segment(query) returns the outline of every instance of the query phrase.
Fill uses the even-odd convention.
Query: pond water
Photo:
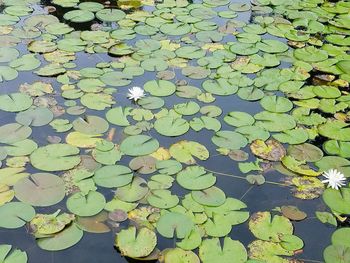
[[[346,177],[350,176],[349,82],[350,77],[349,36],[350,32],[349,3],[345,1],[305,0],[294,1],[280,0],[213,0],[198,1],[180,0],[136,0],[112,2],[68,0],[41,1],[31,0],[1,0],[0,24],[0,263],[68,262],[176,262],[269,263],[307,262],[350,263],[349,223],[350,205],[350,190]],[[324,180],[327,173],[338,184],[331,187]],[[141,87],[140,93],[129,91],[133,87]]]

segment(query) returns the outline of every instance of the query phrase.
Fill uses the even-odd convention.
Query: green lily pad
[[[152,153],[158,149],[159,145],[158,141],[146,135],[137,135],[133,136],[130,136],[123,140],[120,146],[120,150],[124,153],[131,156],[138,156],[147,155]]]
[[[293,103],[288,99],[283,97],[279,97],[275,95],[273,96],[265,96],[265,97],[261,99],[260,103],[263,108],[268,111],[272,112],[281,113],[290,111],[293,107]]]
[[[192,197],[197,203],[208,206],[216,207],[221,205],[225,203],[226,197],[225,193],[220,189],[214,186],[211,187],[200,191],[192,191]]]
[[[4,262],[2,263],[27,263],[28,258],[26,252],[22,251],[19,249],[13,249],[11,245],[3,244],[1,245],[0,246],[0,260]]]
[[[34,167],[40,170],[47,171],[57,171],[68,170],[80,163],[81,159],[77,154],[79,153],[79,148],[66,144],[54,144],[52,145],[48,145],[37,149],[30,155],[31,163]]]
[[[115,197],[116,197],[123,201],[128,202],[130,203],[135,202],[145,197],[149,190],[147,186],[147,183],[143,178],[139,177],[133,177],[133,179],[131,183],[122,187],[119,187],[116,193]]]
[[[11,144],[19,142],[26,139],[31,135],[32,131],[31,127],[21,125],[17,123],[11,123],[0,126],[0,143],[9,144]]]
[[[106,116],[107,120],[111,123],[120,126],[127,126],[130,124],[127,118],[128,115],[129,117],[131,110],[131,108],[130,107],[126,107],[124,108],[120,106],[113,108],[108,111],[107,110]]]
[[[291,145],[300,144],[306,142],[309,138],[308,132],[305,130],[301,128],[297,128],[292,130],[287,130],[282,133],[278,133],[273,135],[273,138],[277,140],[282,143],[287,143]]]
[[[152,80],[145,83],[144,86],[145,91],[149,92],[151,95],[156,96],[168,96],[172,94],[176,91],[176,86],[172,82],[165,80]]]
[[[332,210],[341,214],[348,214],[350,210],[350,205],[349,201],[350,197],[350,188],[346,188],[342,187],[339,191],[334,189],[327,188],[324,192],[322,196],[324,201]]]
[[[198,227],[194,227],[194,229],[183,239],[179,242],[176,243],[177,247],[187,250],[193,250],[197,248],[202,243],[202,239],[200,231]]]
[[[154,127],[159,134],[166,136],[179,136],[186,133],[189,130],[190,126],[188,122],[184,119],[171,116],[164,116],[164,117],[157,119],[154,124]]]
[[[64,198],[65,194],[65,190],[64,181],[59,177],[55,175],[47,173],[38,173],[22,179],[17,182],[14,186],[15,195],[17,199],[25,203],[30,204],[34,206],[50,206],[59,203]]]
[[[162,215],[157,222],[157,226],[156,226],[158,233],[167,238],[172,238],[175,236],[178,238],[185,238],[191,231],[194,225],[194,224],[191,219],[187,216],[186,215],[175,212],[169,212]]]
[[[68,198],[66,203],[68,210],[75,214],[79,216],[92,216],[97,214],[102,211],[105,206],[106,202],[105,198],[104,197],[101,193],[95,191],[91,191],[86,195],[81,192],[78,192],[72,195]]]
[[[203,263],[217,262],[228,263],[241,263],[246,262],[247,258],[247,252],[243,244],[236,240],[233,240],[229,237],[225,237],[223,245],[222,247],[218,238],[208,239],[204,239],[199,249],[199,256]]]
[[[104,110],[107,108],[111,107],[115,102],[110,94],[99,93],[97,94],[91,93],[87,93],[81,97],[81,104],[91,109],[96,110]]]
[[[155,247],[157,243],[157,239],[156,234],[152,231],[145,227],[142,228],[136,231],[136,227],[132,226],[127,229],[125,229],[119,232],[116,237],[115,242],[116,247],[118,248],[123,256],[134,258],[145,257],[151,254]]]
[[[177,36],[186,34],[190,32],[191,31],[191,27],[189,24],[183,23],[166,23],[162,25],[161,24],[160,31],[163,33],[167,35],[173,36]]]
[[[253,117],[249,114],[245,112],[240,112],[236,111],[238,112],[230,112],[224,117],[224,121],[228,124],[232,126],[239,127],[248,125],[252,125],[255,121]]]
[[[100,20],[104,22],[115,22],[123,19],[126,15],[122,10],[116,9],[106,9],[108,8],[100,10],[96,13],[96,17]]]
[[[45,237],[45,236],[57,233],[61,231],[74,220],[74,215],[65,213],[59,214],[61,210],[57,210],[55,213],[51,214],[38,214],[31,220],[30,225],[31,229],[33,229],[33,234],[36,238]]]
[[[346,142],[335,140],[328,140],[323,144],[323,148],[327,154],[333,155],[337,155],[344,158],[350,158],[350,142]]]
[[[261,127],[269,131],[274,132],[281,132],[286,130],[293,129],[296,125],[296,123],[293,117],[287,114],[281,113],[271,113],[266,111],[262,111],[254,115],[254,117],[256,120],[256,125]]]
[[[180,141],[170,146],[169,151],[171,156],[175,158],[177,161],[182,162],[188,164],[194,164],[196,160],[192,157],[196,157],[201,160],[205,160],[209,158],[209,153],[205,146],[193,141]]]
[[[108,165],[102,167],[95,171],[95,174],[93,178],[96,184],[103,187],[107,187],[109,188],[116,187],[120,187],[124,186],[128,184],[132,181],[133,175],[132,171],[127,167],[126,166],[118,165]]]
[[[63,18],[72,22],[78,23],[82,23],[92,21],[95,17],[94,13],[87,10],[71,10],[73,11],[68,11],[68,12],[64,14]]]
[[[207,220],[203,225],[207,235],[211,236],[212,237],[223,237],[229,234],[232,228],[231,223],[229,218],[223,215],[219,214],[213,214],[213,219],[209,218]]]
[[[150,194],[148,195],[147,199],[148,203],[154,207],[160,208],[163,209],[168,209],[174,207],[179,203],[179,199],[176,195],[172,195],[170,191],[165,189],[158,189],[156,190],[152,190]]]
[[[63,230],[62,231],[51,236],[46,237],[37,239],[37,243],[40,248],[44,250],[51,251],[58,251],[66,249],[72,246],[73,246],[80,241],[83,236],[83,230],[80,229],[77,225],[73,223],[73,224]]]
[[[249,251],[250,259],[257,260],[257,262],[273,262],[286,263],[290,261],[280,256],[293,256],[294,251],[287,251],[289,250],[283,248],[281,244],[273,242],[260,240],[256,240],[254,241],[248,245]]]
[[[313,145],[308,143],[302,143],[304,144],[294,145],[290,145],[287,149],[287,154],[291,156],[300,161],[315,162],[319,161],[323,156],[323,153],[321,149],[316,146]]]
[[[162,258],[165,260],[162,262],[166,263],[177,262],[196,263],[199,263],[200,261],[198,257],[195,253],[191,251],[187,251],[180,248],[174,248],[172,249],[166,249],[163,251],[162,252]]]
[[[0,207],[0,214],[2,219],[0,223],[0,227],[11,229],[12,229],[18,228],[24,226],[25,224],[33,219],[35,215],[35,211],[33,207],[28,204],[27,204],[20,202],[9,202],[11,203],[7,203]]]
[[[22,93],[10,93],[9,95],[5,94],[0,96],[0,109],[4,111],[13,112],[18,112],[23,111],[27,109],[31,106],[33,102],[31,97],[26,94]]]
[[[248,143],[246,138],[242,135],[236,132],[230,131],[218,131],[212,138],[212,142],[219,147],[222,147],[227,148],[232,150],[236,150],[245,147]]]
[[[180,186],[181,186],[186,189],[191,190],[200,190],[208,188],[215,184],[216,180],[216,177],[211,173],[205,171],[203,167],[197,166],[190,166],[188,167],[177,174],[176,179]]]
[[[326,248],[323,252],[324,259],[326,263],[344,263],[349,261],[350,259],[350,247],[347,247],[343,245],[333,245],[326,247]]]
[[[271,214],[268,212],[257,212],[251,216],[249,223],[249,228],[254,235],[256,237],[262,240],[278,242],[281,240],[281,236],[286,235],[291,235],[293,232],[293,226],[287,218],[283,216],[276,215],[272,218]]]
[[[333,121],[328,121],[325,123],[318,126],[318,130],[319,134],[328,138],[341,141],[350,141],[350,128],[348,128],[349,124],[339,120],[335,120]]]
[[[83,133],[92,135],[97,134],[101,134],[107,131],[109,127],[108,122],[104,119],[100,117],[91,115],[87,115],[87,116],[77,118],[77,119],[72,122],[73,128],[77,131]]]
[[[284,43],[280,41],[271,39],[266,39],[256,44],[256,48],[257,48],[264,52],[271,53],[280,53],[284,52],[288,50],[288,46]]]
[[[36,126],[43,126],[51,122],[54,116],[54,114],[48,108],[40,107],[35,107],[37,108],[32,108],[28,109],[25,111],[19,112],[16,116],[16,121],[22,125],[38,127]]]

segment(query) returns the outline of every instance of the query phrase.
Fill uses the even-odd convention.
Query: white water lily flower
[[[328,183],[328,187],[330,187],[336,190],[345,185],[346,177],[342,173],[335,169],[331,169],[323,173],[323,176],[328,179],[322,180],[322,183]]]
[[[135,102],[140,99],[146,96],[145,95],[145,94],[143,89],[139,87],[135,86],[136,87],[133,87],[128,90],[130,92],[127,95],[128,98],[135,101]]]

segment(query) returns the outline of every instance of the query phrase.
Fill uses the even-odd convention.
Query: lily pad
[[[179,136],[186,133],[189,130],[190,126],[188,122],[185,119],[171,116],[165,116],[155,121],[154,126],[158,133],[165,136]]]
[[[28,204],[27,204],[20,202],[9,202],[11,203],[7,203],[0,207],[0,215],[2,219],[0,223],[0,227],[11,229],[18,228],[24,226],[25,224],[33,219],[35,215],[35,211],[33,207]]]
[[[103,187],[109,187],[107,188],[117,187],[121,187],[128,184],[132,181],[133,175],[132,171],[127,167],[126,166],[118,165],[107,165],[109,166],[104,166],[95,171],[95,174],[93,178],[96,184]]]
[[[198,257],[195,253],[191,251],[187,251],[180,248],[174,248],[172,249],[167,249],[163,251],[162,252],[162,258],[164,263],[178,262],[195,263],[199,263],[200,261]]]
[[[28,258],[26,252],[22,251],[19,249],[13,249],[11,245],[3,244],[1,245],[0,246],[0,259],[5,263],[27,263]]]
[[[144,86],[145,91],[149,92],[151,95],[156,96],[168,96],[172,94],[176,91],[176,87],[172,82],[165,80],[152,80],[145,83]]]
[[[199,256],[203,263],[208,263],[217,261],[224,263],[241,263],[246,262],[247,258],[247,252],[242,243],[236,240],[233,240],[229,237],[225,237],[224,240],[223,247],[220,243],[220,241],[218,238],[208,239],[204,239],[199,249]]]
[[[51,236],[38,239],[37,242],[38,246],[44,250],[51,251],[58,251],[66,249],[72,246],[73,246],[80,241],[83,236],[83,232],[77,225],[73,223],[72,225],[66,228],[60,232]]]
[[[40,170],[47,171],[57,171],[68,170],[80,163],[81,159],[77,154],[79,153],[79,149],[73,146],[66,144],[53,144],[49,145],[36,149],[30,156],[31,162],[34,167]]]
[[[180,141],[170,146],[169,151],[171,156],[174,157],[177,161],[182,162],[188,164],[193,164],[197,161],[192,157],[196,157],[201,160],[205,160],[209,158],[209,153],[205,146],[193,141]]]
[[[146,135],[137,135],[133,136],[130,136],[123,140],[120,146],[120,150],[124,153],[131,156],[138,156],[147,155],[152,153],[158,149],[159,145],[158,141]]]
[[[191,231],[194,224],[191,219],[187,216],[186,215],[175,212],[169,212],[164,214],[159,218],[159,219],[157,223],[157,231],[163,236],[167,238],[172,238],[176,235],[176,238],[185,238]]]
[[[91,191],[86,195],[80,192],[78,192],[69,197],[66,204],[69,211],[79,216],[92,216],[97,214],[102,211],[106,203],[106,201],[104,197],[101,193],[93,191]]]
[[[181,186],[186,189],[191,190],[200,190],[208,188],[215,184],[216,180],[216,178],[212,173],[206,172],[204,168],[199,166],[190,166],[188,167],[177,174],[176,179],[180,186]]]
[[[134,177],[131,183],[119,188],[118,189],[115,196],[116,197],[125,202],[129,202],[130,203],[135,202],[145,197],[149,190],[146,182],[143,178],[139,177]]]
[[[29,108],[32,104],[32,98],[26,94],[20,93],[11,93],[9,94],[1,95],[0,98],[0,109],[4,111],[13,112],[18,112],[23,111]]]
[[[147,228],[144,227],[136,231],[136,227],[132,226],[127,229],[122,230],[117,234],[115,242],[116,246],[121,252],[122,255],[133,258],[145,257],[152,253],[157,243],[157,238],[155,233]]]
[[[200,191],[192,191],[192,198],[197,202],[200,204],[208,206],[216,207],[221,205],[225,202],[226,198],[225,194],[221,189],[214,186],[211,187]]]
[[[30,204],[34,206],[50,206],[59,203],[64,198],[65,194],[65,190],[64,181],[59,177],[55,175],[47,173],[37,173],[33,174],[29,177],[24,178],[20,180],[14,185],[14,189],[15,193],[17,199],[25,203]]]
[[[257,212],[251,216],[249,223],[249,228],[254,235],[256,237],[262,240],[277,242],[281,241],[281,236],[286,235],[291,235],[293,232],[293,226],[287,218],[283,216],[275,215],[273,218],[269,212]]]

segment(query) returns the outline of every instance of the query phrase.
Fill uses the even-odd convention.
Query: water
[[[258,211],[270,211],[277,207],[284,205],[294,205],[308,214],[308,218],[300,222],[293,222],[296,235],[303,239],[305,245],[301,254],[295,256],[307,262],[323,261],[322,252],[329,242],[333,229],[320,222],[315,216],[315,211],[325,211],[325,206],[319,199],[313,200],[301,200],[293,197],[290,187],[267,183],[261,186],[252,186],[243,179],[235,178],[220,174],[216,174],[217,178],[217,186],[223,190],[227,196],[239,199],[246,203],[251,214]],[[82,240],[76,245],[64,251],[52,252],[41,250],[36,244],[28,229],[20,228],[15,230],[0,229],[0,244],[10,244],[27,252],[30,263],[44,262],[57,263],[55,262],[75,263],[86,262],[91,263],[132,262],[136,261],[122,257],[114,247],[115,231],[103,234],[93,234],[85,232]],[[202,130],[199,134],[192,130],[182,136],[174,138],[159,135],[155,130],[151,130],[148,134],[157,139],[161,146],[168,148],[174,142],[184,139],[196,141],[206,146],[212,156],[207,161],[201,161],[197,163],[210,170],[226,174],[242,175],[238,168],[237,163],[228,158],[216,154],[216,146],[210,142],[213,131]],[[216,100],[210,104],[220,106],[223,112],[219,119],[222,125],[222,130],[232,130],[232,127],[223,122],[223,117],[230,111],[243,111],[253,114],[260,112],[262,108],[258,102],[250,102],[242,100],[236,96],[216,96]],[[65,100],[60,97],[59,83],[53,78],[39,78],[31,72],[21,72],[17,79],[10,82],[4,82],[0,84],[0,93],[4,94],[17,91],[20,84],[33,82],[40,79],[51,83],[57,92],[55,98],[61,106]],[[96,63],[109,61],[114,59],[104,54],[88,54],[79,52],[75,61],[77,65],[76,69],[88,67],[95,67]],[[243,224],[233,227],[230,235],[231,239],[239,240],[246,246],[255,239],[248,229],[248,221]],[[43,127],[33,127],[32,139],[42,146],[47,145],[47,135],[57,135],[64,139],[68,133],[56,134],[50,126]],[[118,94],[126,94],[128,87],[135,86],[142,86],[145,81],[155,79],[156,72],[148,72],[143,75],[134,78],[130,86],[118,88]],[[275,171],[270,171],[265,174],[267,181],[281,183],[285,176]],[[65,200],[53,207],[36,209],[37,213],[52,213],[58,209],[67,210],[65,206]],[[180,71],[176,69],[176,77],[173,81],[184,79],[188,80],[188,85],[199,87],[204,80],[197,80],[189,79],[181,75]],[[174,246],[174,241],[162,238],[158,235],[158,249],[163,249]],[[1,112],[0,125],[14,122],[15,114]],[[187,101],[174,95],[165,100],[165,107],[170,108],[175,104]],[[69,23],[77,30],[86,30],[98,20],[82,24]],[[249,23],[251,12],[242,12],[234,19]],[[62,21],[64,13],[73,9],[57,7],[57,11],[52,13]],[[41,1],[40,5],[36,5],[34,14],[42,12],[44,6],[50,5],[50,1]],[[118,96],[117,105],[128,106],[130,102],[123,96]],[[110,200],[113,196],[112,190],[98,189],[106,195],[106,199]],[[99,115],[104,118],[105,111],[98,112],[88,109],[85,114]],[[226,20],[218,17],[213,19],[218,25],[222,26]],[[117,129],[117,135],[114,142],[119,143],[121,139],[121,128]],[[128,165],[131,158],[124,157],[118,164]],[[16,47],[23,53],[27,53],[25,43]],[[29,173],[37,171],[28,164],[26,168]],[[235,36],[226,37],[223,41],[235,41]],[[142,36],[129,41],[130,45],[142,38],[148,38]],[[63,117],[73,120],[77,117],[67,115]],[[289,63],[284,63],[279,67],[288,67]],[[214,10],[221,11],[227,7],[220,7]],[[254,161],[252,154],[249,161]],[[179,187],[175,188],[186,193]],[[149,11],[152,7],[145,7]],[[142,175],[142,177],[149,178],[149,176]],[[189,121],[191,118],[184,116]],[[247,146],[244,150],[248,150]]]

